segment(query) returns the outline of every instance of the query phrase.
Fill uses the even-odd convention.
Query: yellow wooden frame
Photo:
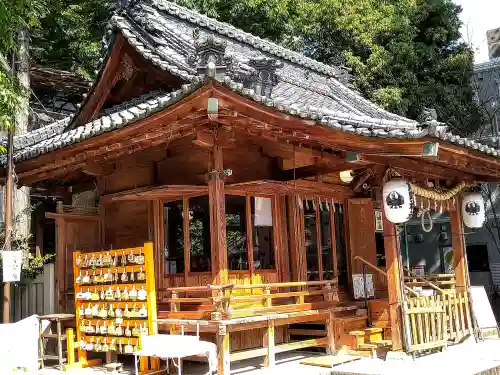
[[[133,283],[136,287],[140,287],[144,286],[147,292],[147,299],[146,303],[148,312],[148,316],[147,321],[149,334],[158,334],[157,317],[156,294],[155,283],[154,260],[153,242],[146,242],[143,247],[136,247],[132,248],[84,253],[89,256],[93,255],[97,256],[108,253],[113,257],[116,254],[130,253],[139,254],[141,251],[145,258],[144,270],[146,274],[146,284]],[[78,292],[92,286],[78,284],[75,282],[76,332],[77,340],[75,344],[74,339],[74,334],[72,331],[68,332],[68,362],[64,370],[93,366],[99,363],[94,360],[91,361],[87,360],[87,354],[84,349],[78,348],[78,361],[75,363],[74,352],[75,348],[81,341],[82,335],[79,329],[82,319],[90,320],[80,316],[80,306],[90,302],[77,299]],[[141,374],[146,374],[153,370],[158,370],[160,364],[158,358],[152,358],[150,367],[148,357],[140,357],[140,368]],[[74,275],[75,281],[80,273],[81,269],[76,263],[76,259],[83,253],[78,251],[73,253],[73,259]],[[102,267],[97,269],[124,269],[119,265],[118,267]],[[140,345],[140,338],[126,338],[136,342]],[[127,270],[135,269],[139,266],[126,266]],[[107,284],[106,286],[119,286],[121,284]],[[99,303],[103,301],[93,301]]]

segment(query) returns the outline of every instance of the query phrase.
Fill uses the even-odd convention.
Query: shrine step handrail
[[[375,270],[384,276],[387,277],[387,273],[383,270],[373,264],[367,260],[362,257],[358,255],[357,255],[353,258],[356,260],[358,260],[365,264],[371,268]],[[405,285],[404,284],[404,288],[406,291],[414,296],[419,296],[419,294],[407,286]]]
[[[403,268],[406,272],[414,278],[423,282],[428,286],[442,294],[445,294],[445,291],[426,279],[416,274],[404,266],[403,267]]]

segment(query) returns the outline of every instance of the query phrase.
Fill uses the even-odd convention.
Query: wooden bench
[[[178,332],[181,325],[188,332],[202,322],[200,332],[207,332],[215,334],[218,352],[219,374],[228,374],[231,361],[264,356],[264,366],[273,367],[275,363],[275,354],[297,349],[316,346],[326,347],[329,352],[335,350],[334,320],[336,313],[356,309],[358,306],[344,306],[338,302],[337,280],[316,282],[300,282],[242,285],[210,285],[203,287],[170,288],[165,291],[172,293],[168,300],[170,311],[160,312],[158,321],[159,329],[163,330],[167,329],[172,333]],[[291,324],[317,321],[326,323],[325,336],[293,342],[286,342],[276,345],[275,328]],[[262,339],[263,347],[230,352],[230,333],[245,331],[263,329]],[[194,311],[193,307],[198,305],[199,309]],[[187,296],[180,297],[181,293]],[[196,297],[190,297],[195,293]]]

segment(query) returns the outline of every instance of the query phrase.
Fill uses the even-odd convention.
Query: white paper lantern
[[[483,197],[481,193],[477,192],[472,192],[463,194],[462,207],[462,217],[465,225],[470,228],[480,228],[484,225],[485,219],[485,206]]]
[[[385,217],[391,222],[397,224],[406,222],[411,218],[413,209],[413,193],[410,184],[406,181],[402,179],[394,179],[385,183],[383,187],[383,202]]]

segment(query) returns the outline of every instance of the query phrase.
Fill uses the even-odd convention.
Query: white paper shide
[[[2,264],[3,282],[15,282],[20,281],[21,270],[22,262],[22,251],[18,250],[14,251],[2,251]]]

